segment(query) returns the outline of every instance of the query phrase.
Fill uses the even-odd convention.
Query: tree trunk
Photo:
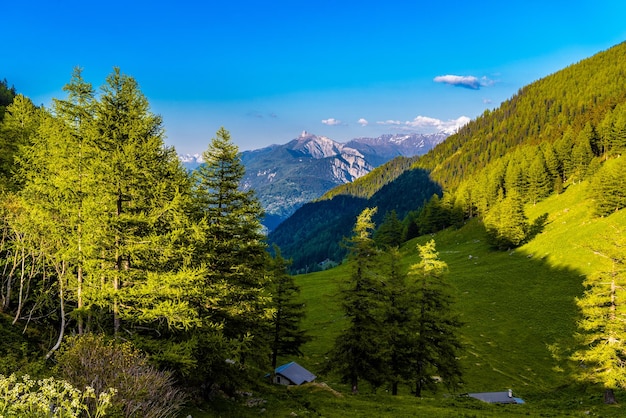
[[[84,307],[83,296],[82,294],[83,278],[82,266],[79,264],[77,274],[77,306],[79,313],[77,320],[78,324],[78,334],[83,336],[84,330],[84,324],[82,308]]]
[[[62,264],[62,270],[61,274],[58,274],[59,298],[60,310],[60,321],[61,319],[59,334],[56,344],[52,347],[44,358],[49,359],[53,354],[60,346],[64,337],[64,333],[66,322],[65,316],[64,295],[64,290],[63,281],[65,277],[66,266],[64,261]]]
[[[607,404],[615,404],[617,403],[613,389],[606,389],[604,393],[604,403]]]

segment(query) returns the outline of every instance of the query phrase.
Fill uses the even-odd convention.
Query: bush
[[[100,335],[88,334],[69,338],[57,355],[57,368],[60,375],[77,387],[91,386],[98,395],[108,388],[115,388],[117,392],[112,401],[113,408],[125,417],[139,417],[152,418],[176,416],[185,402],[185,397],[182,391],[175,387],[172,373],[160,371],[148,364],[146,357],[129,343],[119,343]]]

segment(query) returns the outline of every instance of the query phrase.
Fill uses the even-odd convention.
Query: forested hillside
[[[331,190],[319,201],[343,195],[369,200],[381,189],[396,180],[409,166],[426,170],[432,182],[442,189],[425,191],[421,185],[413,184],[413,192],[397,194],[393,197],[395,204],[411,208],[398,214],[403,220],[404,239],[459,224],[462,220],[478,216],[487,223],[496,247],[518,246],[541,228],[542,219],[528,220],[520,208],[525,203],[535,203],[553,193],[559,193],[568,185],[590,178],[600,169],[599,175],[604,176],[608,168],[600,170],[606,160],[620,156],[626,146],[626,62],[626,44],[622,43],[526,86],[495,110],[489,110],[420,158],[394,160],[350,184]],[[297,213],[269,237],[272,242],[285,247],[284,255],[298,261],[293,265],[302,268],[298,260],[321,261],[327,258],[339,263],[345,252],[324,253],[321,244],[315,247],[316,258],[305,252],[315,245],[315,235],[308,235],[306,217]],[[606,204],[601,201],[609,196],[621,196],[618,179],[604,180],[597,212],[602,213]],[[329,226],[346,236],[349,229],[348,219],[355,219],[356,213],[343,213],[347,216],[336,215],[334,219],[345,219],[346,224]],[[305,248],[291,248],[283,238],[297,235],[311,244]],[[380,207],[378,222],[392,208]],[[623,198],[612,198],[621,202],[607,205],[615,208],[623,207]],[[363,201],[363,207],[375,205],[373,201]],[[432,199],[425,206],[424,195]],[[306,210],[309,215],[315,210],[311,207]],[[406,199],[416,203],[401,203]],[[339,204],[335,210],[342,212]]]
[[[520,89],[517,94],[492,111],[487,110],[484,114],[461,128],[459,132],[437,146],[416,164],[431,171],[433,178],[446,189],[454,188],[487,165],[521,145],[537,145],[543,143],[554,143],[567,135],[573,143],[588,123],[593,129],[588,139],[596,155],[609,156],[618,145],[616,141],[623,142],[623,132],[626,95],[626,42],[570,66]]]

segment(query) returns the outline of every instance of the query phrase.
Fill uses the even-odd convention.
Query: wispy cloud
[[[376,123],[380,125],[400,125],[404,124],[400,121],[398,120],[388,120],[384,121],[377,121]]]
[[[323,124],[331,126],[339,125],[342,123],[341,121],[334,118],[328,118],[330,119],[325,119],[321,121]]]
[[[360,118],[357,123],[358,123],[362,126],[367,126],[369,123],[366,119],[362,118]]]
[[[477,90],[483,87],[487,87],[493,85],[495,81],[486,77],[478,78],[474,76],[446,75],[434,77],[433,81],[437,82],[470,89]]]
[[[466,116],[461,116],[458,118],[445,121],[435,118],[420,115],[409,121],[402,122],[395,120],[380,121],[376,123],[380,125],[394,126],[398,129],[406,131],[412,131],[416,130],[425,131],[433,131],[450,133],[451,134],[455,132],[470,121],[470,118]]]

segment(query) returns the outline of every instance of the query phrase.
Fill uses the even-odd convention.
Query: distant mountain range
[[[344,144],[323,136],[316,136],[305,131],[299,136],[283,145],[274,145],[260,149],[242,152],[241,159],[246,169],[246,173],[241,188],[254,190],[266,212],[264,224],[270,231],[306,203],[321,197],[324,193],[338,185],[348,183],[368,173],[375,168],[398,156],[410,157],[424,154],[448,137],[449,133],[423,134],[389,134],[374,138],[356,138]],[[194,169],[202,163],[201,154],[189,155],[180,155],[181,162],[189,169]]]

